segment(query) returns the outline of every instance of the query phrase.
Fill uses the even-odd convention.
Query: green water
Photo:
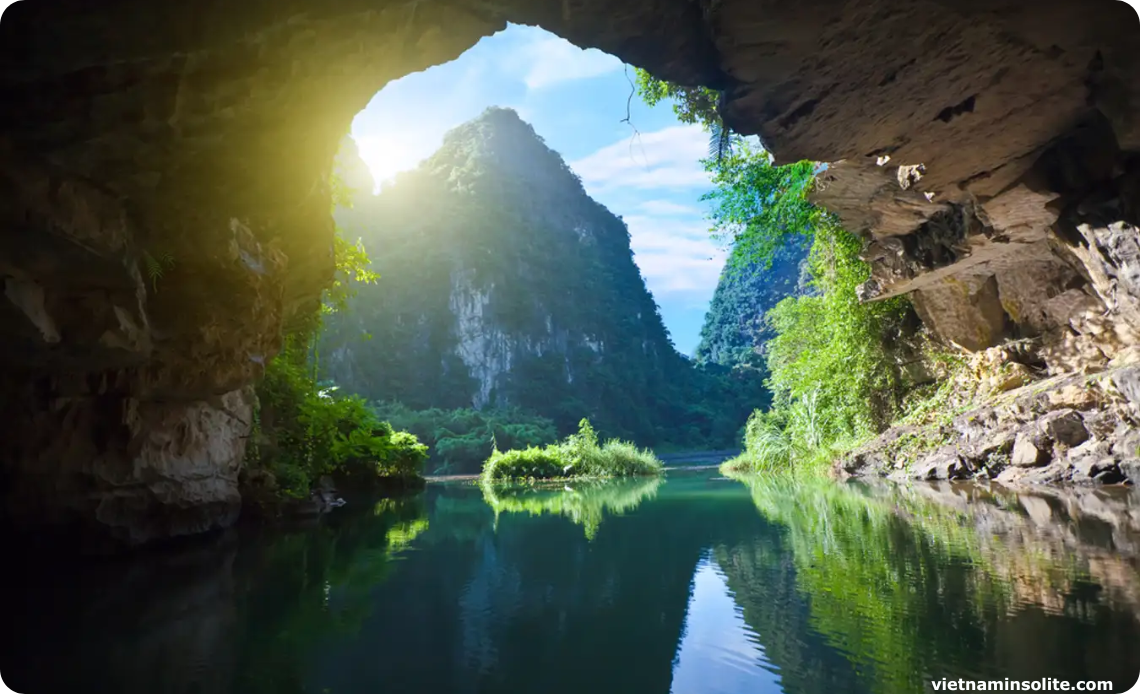
[[[1140,499],[1129,491],[1019,495],[966,487],[907,487],[726,480],[710,470],[648,480],[541,491],[486,493],[468,483],[433,484],[419,497],[347,506],[318,524],[286,531],[243,530],[204,544],[106,565],[62,568],[32,561],[4,570],[17,578],[0,603],[6,622],[0,676],[16,692],[328,692],[334,694],[413,692],[582,694],[920,692],[937,678],[1113,680],[1115,692],[1129,689],[1140,673]]]

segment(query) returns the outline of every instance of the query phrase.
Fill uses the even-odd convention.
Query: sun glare
[[[369,168],[377,186],[392,179],[399,173],[413,169],[423,160],[430,156],[439,143],[434,142],[422,143],[418,146],[413,144],[417,138],[413,138],[399,132],[393,132],[382,135],[353,136],[356,141],[360,156]]]

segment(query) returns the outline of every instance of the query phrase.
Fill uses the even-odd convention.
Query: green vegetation
[[[478,473],[495,445],[508,449],[542,446],[555,442],[559,436],[553,420],[527,413],[515,408],[476,410],[469,408],[449,410],[438,409],[414,410],[398,402],[373,403],[373,409],[379,418],[390,423],[393,428],[414,434],[418,440],[429,446],[429,465],[434,475]]]
[[[670,101],[678,120],[687,124],[701,124],[710,128],[721,121],[716,111],[720,96],[717,91],[704,87],[686,87],[659,80],[643,69],[635,68],[636,88],[641,99],[649,106],[654,106],[663,101]]]
[[[587,539],[593,539],[606,515],[621,515],[636,508],[643,502],[653,498],[663,480],[659,477],[643,477],[638,479],[615,481],[599,481],[595,480],[575,481],[572,487],[560,482],[555,486],[532,485],[507,486],[484,483],[481,486],[486,503],[494,510],[496,522],[501,513],[527,513],[533,515],[550,514],[567,516],[573,523],[583,526]]]
[[[740,248],[734,248],[711,300],[701,332],[701,339],[694,356],[698,363],[719,365],[730,368],[742,367],[765,369],[766,342],[775,334],[765,316],[782,299],[808,291],[804,274],[809,245],[804,238],[792,239],[772,256],[770,265],[748,261]]]
[[[742,176],[722,179],[716,197],[722,208],[748,207],[739,198],[798,198],[784,203],[783,224],[806,230],[813,236],[807,263],[807,280],[812,291],[782,299],[765,317],[774,335],[767,341],[765,359],[773,401],[770,410],[753,414],[747,429],[745,454],[728,464],[729,469],[763,471],[802,466],[817,468],[837,452],[881,430],[898,414],[904,391],[897,355],[908,344],[903,340],[909,306],[904,298],[864,304],[858,301],[854,289],[869,278],[869,268],[859,257],[862,241],[839,226],[837,218],[805,202],[813,175],[811,168],[798,166],[794,173],[806,180],[760,194],[751,187],[755,181],[788,182],[787,176]],[[765,253],[786,235],[783,231],[770,235],[768,225],[741,232],[749,252]],[[775,169],[766,152],[751,152],[747,165],[755,169]],[[734,212],[714,216],[714,223],[736,218]],[[733,167],[745,168],[734,154]]]
[[[854,444],[852,439],[824,439],[816,406],[817,398],[813,395],[795,403],[792,407],[757,410],[750,418],[746,427],[744,453],[722,463],[721,468],[723,474],[743,473],[779,473],[793,470],[811,475],[824,473],[831,462]]]
[[[427,447],[419,443],[413,434],[393,431],[390,425],[380,420],[363,399],[354,396],[340,397],[318,385],[307,367],[306,353],[294,341],[287,341],[285,348],[271,364],[258,388],[259,404],[257,438],[249,448],[250,462],[255,469],[270,473],[272,482],[262,476],[262,484],[274,484],[277,495],[297,499],[308,497],[312,485],[320,476],[327,475],[356,487],[370,487],[385,479],[403,486],[416,484],[427,456]],[[271,500],[263,489],[261,499]]]
[[[168,252],[160,252],[156,255],[144,250],[142,253],[143,264],[148,278],[151,282],[154,291],[158,292],[158,280],[164,277],[166,271],[172,269],[174,265],[174,257]]]
[[[600,445],[596,433],[588,420],[584,419],[579,422],[579,431],[560,442],[543,448],[531,447],[522,450],[494,451],[485,464],[482,475],[483,482],[528,479],[599,478],[660,475],[665,467],[651,451],[638,449],[634,444],[614,439]]]
[[[429,429],[393,411],[393,424],[414,431],[425,443],[434,441],[433,466],[444,471],[468,471],[477,451],[480,462],[489,454],[491,430],[500,446],[519,448],[549,444],[544,421],[553,422],[556,435],[573,434],[580,419],[589,418],[603,435],[663,449],[696,450],[734,448],[749,413],[766,397],[762,374],[714,364],[695,364],[676,351],[633,258],[627,225],[587,195],[580,181],[531,128],[508,109],[490,109],[480,117],[449,132],[439,150],[415,170],[400,175],[377,196],[360,196],[352,209],[337,210],[338,221],[361,238],[383,279],[379,284],[361,286],[346,310],[330,316],[320,342],[322,376],[373,402],[401,402],[408,411],[436,411]],[[467,412],[469,407],[484,413],[484,421],[453,428],[442,411]],[[543,431],[512,434],[502,429],[511,423]]]
[[[711,204],[711,234],[732,243],[731,266],[748,273],[767,273],[788,249],[809,245],[806,273],[807,290],[781,300],[762,317],[771,332],[750,331],[752,353],[762,352],[772,399],[769,409],[755,411],[746,428],[744,453],[724,466],[732,471],[818,470],[839,451],[885,428],[898,413],[906,391],[899,368],[899,352],[912,348],[906,339],[909,304],[904,298],[864,304],[858,301],[854,289],[869,278],[869,267],[858,257],[863,241],[841,227],[837,218],[808,200],[819,167],[810,161],[775,167],[772,156],[755,143],[737,140],[731,150],[704,161],[716,187],[703,198]],[[679,117],[706,124],[715,138],[724,136],[723,125],[708,92],[676,88],[639,73],[639,90],[649,104],[672,97]],[[748,306],[719,306],[706,323],[707,334],[724,334],[724,314],[748,314]],[[740,337],[720,338],[729,358],[753,358]]]
[[[285,499],[307,499],[316,480],[327,475],[342,485],[367,488],[381,485],[404,487],[422,484],[421,473],[428,449],[410,433],[394,431],[358,396],[340,396],[335,386],[318,380],[319,362],[318,342],[326,317],[344,309],[357,287],[375,283],[379,277],[369,269],[370,260],[361,243],[349,243],[338,230],[334,250],[337,273],[333,283],[325,291],[318,309],[302,316],[287,327],[281,352],[267,365],[264,377],[258,387],[253,431],[246,450],[247,463],[243,481],[250,499],[268,509]],[[351,205],[344,182],[334,173],[330,182],[335,205]]]

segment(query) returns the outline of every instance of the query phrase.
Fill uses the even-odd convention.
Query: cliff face
[[[344,388],[374,399],[395,399],[413,407],[476,407],[517,405],[553,418],[563,429],[573,427],[585,415],[609,433],[649,439],[677,383],[694,375],[692,367],[674,351],[655,304],[634,262],[625,223],[587,196],[578,179],[513,110],[494,108],[448,134],[441,149],[414,171],[403,175],[376,197],[367,197],[342,214],[347,237],[362,237],[381,279],[376,285],[362,287],[346,312],[330,321],[322,351],[326,374]]]
[[[1137,160],[1140,149],[1140,26],[1132,9],[1119,1],[825,0],[808,5],[744,0],[507,0],[431,3],[290,0],[240,5],[202,1],[174,6],[131,0],[109,0],[94,8],[72,0],[40,0],[11,5],[0,24],[0,267],[5,286],[0,336],[7,430],[2,439],[5,507],[32,524],[70,518],[83,527],[138,539],[202,530],[232,521],[233,490],[227,470],[241,459],[245,423],[224,432],[200,429],[201,412],[243,413],[218,401],[237,398],[277,349],[282,321],[311,308],[334,273],[327,176],[336,148],[352,117],[388,81],[452,58],[511,21],[542,26],[582,46],[599,48],[674,82],[722,88],[725,120],[741,134],[759,134],[781,162],[803,159],[833,162],[828,200],[852,227],[867,234],[877,277],[867,296],[917,290],[927,321],[980,347],[1011,332],[997,305],[1016,327],[1051,334],[1053,368],[1094,363],[1134,342]],[[182,494],[190,469],[212,470],[217,495]],[[158,259],[163,278],[150,282],[147,258]]]

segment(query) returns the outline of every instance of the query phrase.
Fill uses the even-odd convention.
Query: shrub
[[[614,439],[599,446],[596,433],[588,421],[584,418],[579,425],[579,431],[559,443],[540,448],[534,447],[503,452],[495,450],[484,465],[483,476],[484,481],[518,479],[546,479],[580,477],[624,477],[662,474],[664,466],[651,451],[639,449],[634,444]]]
[[[598,449],[593,459],[592,465],[607,476],[624,477],[650,475],[659,474],[663,469],[663,465],[651,451],[637,448],[633,443],[613,439],[607,442]]]
[[[428,457],[428,446],[419,442],[416,436],[408,432],[394,432],[391,438],[391,449],[387,457],[378,462],[378,472],[381,476],[406,478],[419,476]]]
[[[483,473],[484,480],[527,479],[548,479],[568,476],[569,466],[561,456],[561,452],[557,446],[548,446],[544,448],[531,447],[503,452],[495,451],[486,462]]]
[[[254,439],[247,448],[247,464],[251,469],[268,471],[275,478],[277,495],[289,498],[306,498],[317,478],[328,475],[358,486],[372,486],[384,478],[406,480],[418,478],[427,455],[427,448],[412,434],[394,431],[388,423],[381,421],[363,399],[355,396],[343,397],[337,395],[334,388],[321,388],[307,369],[307,355],[293,343],[287,343],[286,348],[267,368],[265,377],[258,388],[259,404]]]

